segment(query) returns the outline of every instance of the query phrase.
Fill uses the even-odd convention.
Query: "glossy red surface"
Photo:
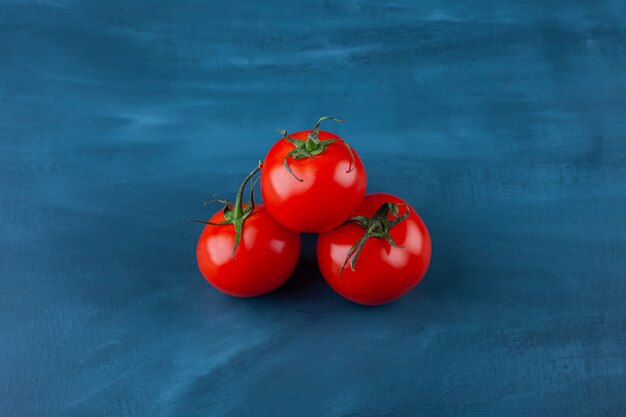
[[[300,251],[300,234],[287,229],[276,222],[262,204],[258,204],[251,215],[244,221],[242,237],[233,259],[232,252],[235,239],[235,230],[233,225],[214,226],[206,225],[198,242],[196,255],[199,268],[206,280],[219,290],[232,296],[249,297],[261,295],[272,291],[280,286],[289,278],[297,263]],[[221,210],[211,218],[210,222],[220,222],[225,220]]]
[[[357,153],[353,150],[355,160],[353,165],[349,151],[344,144],[338,141],[330,145],[325,152],[313,158],[294,159],[288,158],[289,166],[297,177],[304,181],[300,182],[289,173],[283,163],[285,155],[295,147],[286,140],[279,140],[269,151],[265,158],[261,176],[261,191],[267,208],[275,219],[288,228],[302,232],[321,232],[332,229],[342,223],[358,206],[365,193],[367,178],[363,164]],[[339,139],[338,135],[322,130],[318,133],[320,140]],[[296,139],[305,141],[310,130],[289,134]],[[351,166],[354,168],[351,172],[347,172]]]
[[[396,248],[384,239],[371,238],[366,242],[356,262],[354,272],[348,264],[339,276],[339,271],[350,249],[365,233],[364,229],[352,223],[320,235],[317,244],[317,256],[320,269],[327,282],[337,293],[354,302],[369,305],[383,304],[399,298],[415,287],[422,279],[428,267],[431,256],[431,239],[425,224],[414,209],[410,207],[409,217],[391,228],[390,234],[396,244],[405,248]],[[384,202],[405,203],[402,199],[390,194],[377,193],[366,196],[354,215],[371,217]],[[400,216],[406,212],[406,206],[400,206]]]

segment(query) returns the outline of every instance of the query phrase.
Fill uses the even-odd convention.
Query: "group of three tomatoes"
[[[195,221],[205,224],[196,252],[199,269],[207,280],[217,289],[232,296],[251,297],[268,293],[279,287],[290,277],[298,262],[300,251],[300,233],[319,233],[317,244],[317,259],[322,276],[336,292],[354,302],[367,305],[383,304],[399,298],[417,285],[427,270],[431,255],[431,240],[425,224],[412,207],[402,199],[393,195],[380,193],[365,195],[367,178],[362,160],[346,141],[335,134],[319,129],[324,120],[342,121],[331,117],[322,117],[312,129],[289,134],[281,129],[282,137],[271,148],[266,156],[242,182],[234,202],[216,200],[225,206],[208,221]],[[259,171],[263,204],[255,204],[253,179]],[[244,203],[244,191],[250,185],[249,197]]]

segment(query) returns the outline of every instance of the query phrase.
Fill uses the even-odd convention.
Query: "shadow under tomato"
[[[327,285],[324,280],[315,261],[305,259],[301,259],[289,280],[276,290],[267,296],[286,297],[310,297],[325,291]]]

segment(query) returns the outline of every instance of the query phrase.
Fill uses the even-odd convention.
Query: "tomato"
[[[239,247],[233,259],[232,250],[235,240],[234,227],[206,225],[197,245],[197,260],[199,268],[206,280],[219,290],[230,295],[240,297],[251,297],[269,293],[282,285],[291,275],[298,261],[300,250],[300,237],[298,233],[287,229],[275,221],[263,205],[257,205],[253,213],[246,219]],[[211,218],[210,222],[220,222],[224,220],[224,213],[218,212]]]
[[[328,131],[319,130],[320,122],[329,119],[342,122],[330,117],[322,117],[312,129],[289,134],[281,130],[283,137],[270,149],[265,158],[260,178],[262,196],[268,210],[277,221],[287,227],[295,231],[317,233],[332,229],[347,219],[358,206],[365,193],[367,182],[366,172],[359,156],[342,138]]]
[[[350,220],[340,227],[322,234],[318,237],[317,250],[318,263],[323,276],[328,283],[337,293],[354,302],[367,305],[377,305],[387,303],[397,299],[411,290],[420,282],[427,270],[431,257],[431,240],[426,226],[415,210],[403,200],[391,194],[376,193],[367,195]]]
[[[224,209],[213,216],[208,222],[197,221],[206,225],[199,239],[196,254],[198,266],[205,279],[217,289],[229,295],[239,297],[252,297],[268,293],[282,285],[291,275],[298,261],[300,250],[300,234],[288,229],[276,222],[262,204],[255,205],[252,191],[249,204],[242,204],[241,200],[244,187],[260,166],[246,178],[242,184],[234,204],[221,200],[225,205]]]

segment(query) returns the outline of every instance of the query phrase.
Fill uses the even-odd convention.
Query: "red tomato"
[[[199,268],[206,280],[219,290],[232,296],[241,297],[252,297],[268,293],[282,285],[291,275],[298,261],[300,250],[300,234],[288,229],[276,222],[263,205],[254,205],[252,194],[248,205],[241,204],[241,195],[246,184],[258,168],[246,178],[240,189],[235,204],[226,203],[225,209],[215,214],[206,225],[198,242],[196,254]],[[239,233],[240,239],[236,238]]]
[[[363,164],[358,154],[338,136],[330,132],[319,130],[320,122],[327,119],[338,120],[324,116],[317,124],[313,130],[307,130],[291,134],[281,131],[284,135],[269,151],[265,158],[260,178],[261,190],[266,207],[275,219],[288,228],[301,232],[322,232],[336,227],[349,217],[358,206],[365,193],[367,178]]]
[[[300,234],[287,229],[275,221],[263,205],[256,205],[252,214],[245,220],[241,240],[234,257],[232,253],[235,240],[235,231],[233,225],[224,225],[218,226],[206,225],[197,245],[197,260],[199,268],[206,280],[219,290],[230,295],[240,297],[250,297],[269,293],[282,285],[291,275],[298,261],[300,250]],[[222,212],[218,212],[209,221],[217,223],[225,220]]]
[[[379,193],[366,195],[353,217],[354,221],[320,235],[317,244],[317,257],[321,272],[328,283],[337,293],[354,302],[367,305],[377,305],[387,303],[397,299],[413,289],[422,279],[428,267],[431,256],[431,239],[424,223],[413,208],[400,198],[390,194]],[[385,203],[394,203],[398,213],[393,213],[393,205],[385,210]],[[367,232],[364,227],[368,229],[371,237],[365,239]],[[379,212],[382,221],[374,219]]]

